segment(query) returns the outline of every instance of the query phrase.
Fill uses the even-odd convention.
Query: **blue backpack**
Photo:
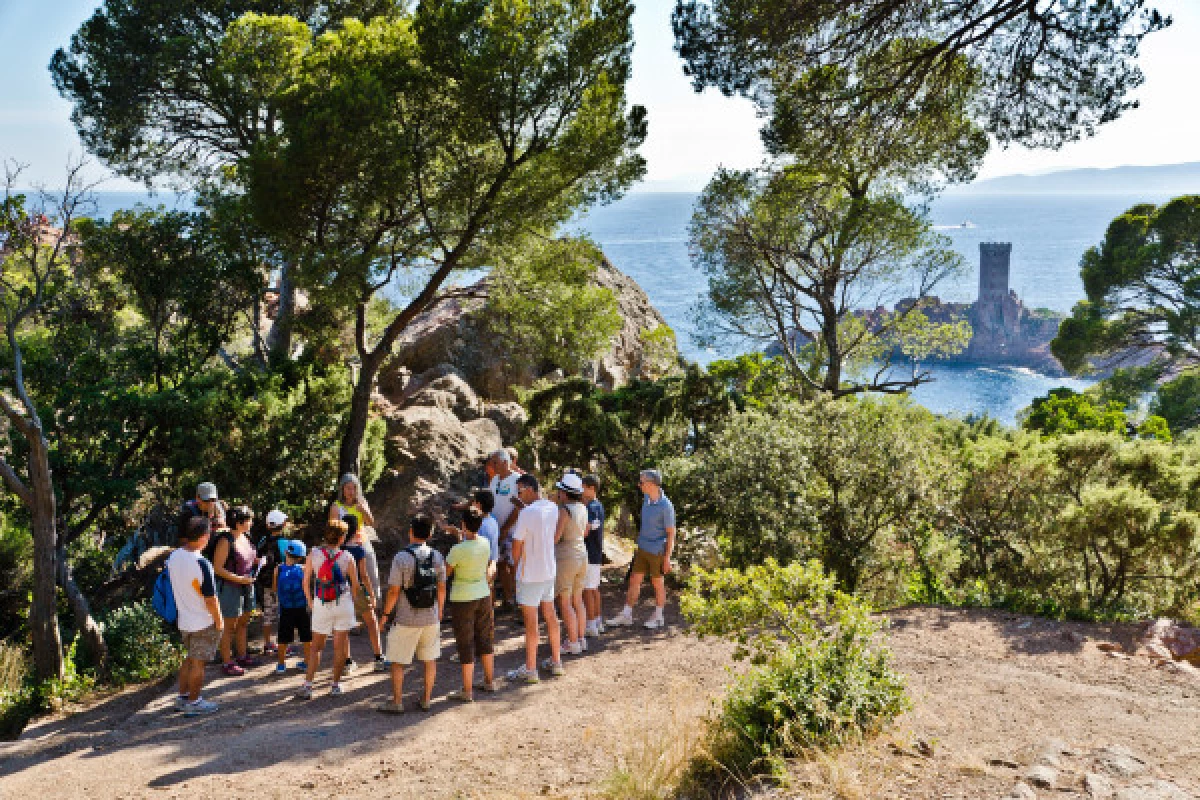
[[[277,591],[280,608],[306,608],[307,600],[303,590],[304,570],[302,565],[296,564],[290,565],[284,564],[279,567],[277,586]]]
[[[178,613],[168,569],[165,565],[154,583],[151,599],[154,611],[168,624],[176,624],[178,617]]]

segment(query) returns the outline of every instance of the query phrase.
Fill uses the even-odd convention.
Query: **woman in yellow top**
[[[367,527],[374,528],[374,518],[363,492],[358,476],[347,472],[339,481],[337,500],[331,505],[328,517],[329,521],[339,521],[348,516],[353,516],[358,520],[360,529]]]
[[[362,583],[360,592],[355,594],[355,615],[365,624],[374,652],[380,653],[378,621],[374,609],[380,606],[380,589],[378,563],[372,542],[378,538],[373,528],[375,521],[358,477],[352,473],[346,473],[340,478],[336,500],[331,504],[328,516],[328,522],[344,521],[347,517],[353,517],[358,521],[359,541],[364,551],[364,560],[370,589],[366,582]],[[350,656],[347,660],[347,670],[352,671],[358,666]],[[378,672],[383,667],[383,663],[377,657],[375,667]],[[369,599],[364,595],[368,591],[374,596]]]

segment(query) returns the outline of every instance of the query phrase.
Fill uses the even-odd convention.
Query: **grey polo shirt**
[[[662,555],[665,551],[667,536],[667,529],[676,527],[675,511],[672,503],[663,493],[657,501],[651,502],[648,497],[644,496],[641,512],[641,523],[636,545],[646,552],[656,555]]]

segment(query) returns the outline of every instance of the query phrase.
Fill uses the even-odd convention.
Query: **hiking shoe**
[[[507,678],[511,681],[520,681],[527,684],[535,684],[539,683],[540,679],[536,670],[529,670],[523,665],[507,673]]]
[[[340,684],[334,682],[330,689],[330,696],[340,696],[343,694],[343,690]]]
[[[557,662],[550,664],[548,668],[552,676],[561,677],[565,675],[565,670],[561,662]]]
[[[302,660],[297,662],[294,666],[296,670],[300,671],[304,671],[307,669],[307,665],[306,661]]]
[[[193,717],[216,712],[219,708],[218,704],[206,700],[199,696],[196,701],[187,703],[184,708],[184,715],[187,717]]]
[[[278,663],[273,673],[278,676],[285,675],[287,671],[286,663]]]
[[[224,664],[221,671],[227,676],[242,676],[245,674],[245,670],[235,662],[231,661]]]
[[[634,623],[631,612],[628,614],[623,612],[608,620],[606,625],[610,627],[625,627],[632,626]]]
[[[660,629],[665,627],[665,620],[659,616],[653,616],[644,623],[644,627],[651,630]]]
[[[466,703],[473,703],[474,699],[472,695],[467,694],[462,690],[455,690],[447,695],[448,699]]]
[[[298,690],[295,696],[295,699],[300,700],[311,700],[313,695],[313,688],[311,684],[306,683]]]
[[[383,672],[388,670],[389,666],[387,662],[381,654],[374,659],[374,672]]]
[[[400,714],[404,713],[404,708],[401,703],[397,703],[393,700],[388,700],[375,706],[375,708],[378,712],[390,714]]]

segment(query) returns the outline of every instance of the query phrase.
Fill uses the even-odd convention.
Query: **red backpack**
[[[348,585],[348,580],[336,561],[342,551],[339,549],[331,553],[328,548],[322,547],[318,549],[325,556],[316,573],[315,580],[315,597],[323,602],[336,602]]]

